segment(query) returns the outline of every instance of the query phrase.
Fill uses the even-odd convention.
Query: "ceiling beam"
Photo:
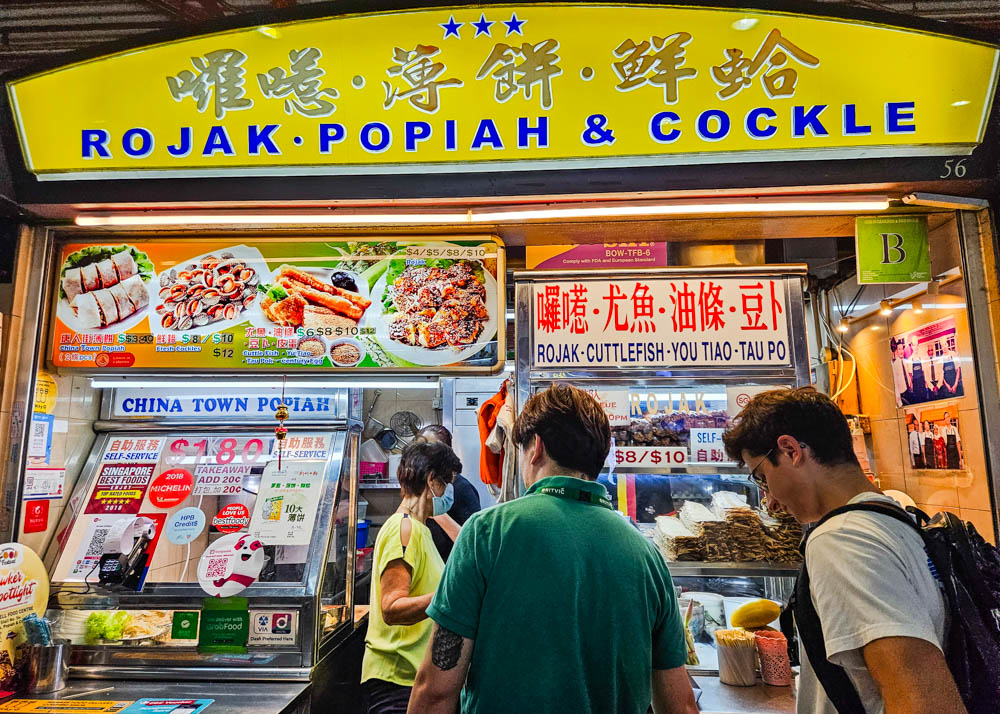
[[[234,10],[223,0],[144,0],[150,5],[173,16],[186,21],[198,21],[225,16],[227,10]]]

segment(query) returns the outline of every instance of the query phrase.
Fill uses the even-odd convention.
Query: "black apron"
[[[955,396],[962,396],[963,392],[957,383],[957,371],[955,365],[954,360],[949,360],[944,363],[942,372],[943,374],[944,386],[950,388],[952,385],[956,387]]]
[[[924,441],[924,452],[925,468],[930,469],[936,468],[935,462],[934,439],[930,436],[925,436]]]
[[[946,439],[947,469],[956,470],[960,468],[960,459],[957,441],[957,435],[953,434],[947,434]]]
[[[928,400],[927,388],[922,363],[918,360],[912,361],[912,373],[911,377],[912,381],[913,403],[922,403]]]

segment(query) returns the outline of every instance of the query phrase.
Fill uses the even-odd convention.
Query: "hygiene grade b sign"
[[[789,309],[784,278],[749,276],[745,278],[636,279],[605,281],[592,280],[535,282],[532,321],[532,366],[541,368],[602,367],[610,368],[675,367],[785,366],[792,363],[788,318]]]
[[[26,168],[43,179],[395,172],[400,166],[466,171],[657,164],[970,153],[982,140],[997,77],[997,46],[886,26],[768,12],[688,7],[573,4],[518,4],[360,14],[239,29],[135,49],[23,78],[7,85]]]

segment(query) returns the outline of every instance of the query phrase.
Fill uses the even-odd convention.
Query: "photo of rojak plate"
[[[166,330],[188,332],[221,329],[214,323],[238,321],[257,299],[262,261],[257,251],[241,246],[208,254],[183,263],[160,274],[156,313],[157,327]]]
[[[398,357],[418,365],[442,365],[454,363],[470,358],[497,336],[497,318],[489,309],[499,288],[489,266],[478,260],[454,259],[427,259],[423,265],[408,264],[406,259],[394,258],[371,292],[381,303],[382,315],[370,317],[381,345]]]
[[[276,272],[272,283],[258,286],[262,296],[260,307],[265,318],[274,325],[320,329],[329,328],[323,332],[335,337],[337,328],[355,328],[372,303],[359,289],[359,280],[355,273],[325,268],[299,268],[283,264]]]
[[[390,339],[407,345],[436,349],[444,347],[461,348],[475,343],[482,333],[489,315],[485,305],[486,291],[482,276],[482,268],[468,261],[456,261],[446,267],[411,266],[405,269],[386,290],[385,307],[395,313],[389,328]]]
[[[99,245],[89,246],[68,255],[62,266],[60,276],[60,298],[57,308],[58,317],[69,327],[77,332],[96,331],[107,329],[125,331],[145,318],[150,296],[146,283],[154,277],[154,266],[145,253],[132,246],[123,244],[115,246]]]

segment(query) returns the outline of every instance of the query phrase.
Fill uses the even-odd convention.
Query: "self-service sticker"
[[[194,485],[194,476],[184,468],[175,468],[164,472],[154,480],[149,489],[148,498],[154,507],[165,509],[173,508],[183,502],[192,492]]]
[[[206,524],[206,516],[198,507],[186,507],[169,516],[166,525],[166,537],[170,543],[181,545],[190,543],[202,533]]]
[[[256,581],[264,564],[263,543],[247,534],[231,534],[218,539],[205,550],[200,559],[198,569],[199,584],[208,595],[216,597],[226,597],[237,595]]]
[[[230,504],[221,509],[217,515],[212,519],[212,525],[223,533],[235,533],[246,527],[250,522],[250,513],[246,506],[242,504]]]

